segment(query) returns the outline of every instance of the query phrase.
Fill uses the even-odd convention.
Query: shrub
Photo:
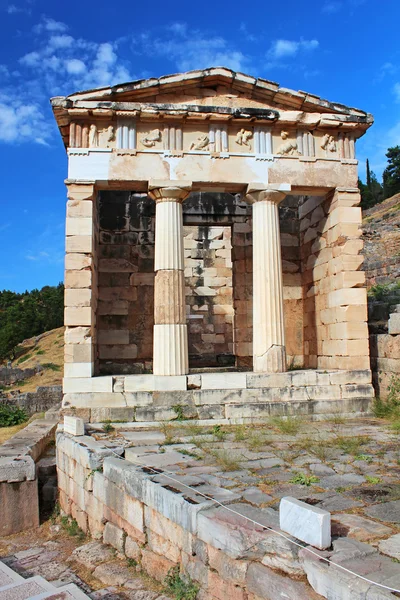
[[[373,411],[375,416],[379,418],[395,417],[396,418],[400,417],[400,376],[392,375],[388,388],[388,395],[385,401],[378,397],[374,400]]]
[[[13,407],[8,405],[0,404],[0,427],[8,427],[18,425],[28,420],[28,416],[24,410],[18,407]]]
[[[199,590],[199,586],[193,583],[189,577],[186,577],[185,580],[181,578],[179,570],[179,565],[170,569],[165,580],[166,591],[172,595],[175,600],[196,600],[196,597]]]

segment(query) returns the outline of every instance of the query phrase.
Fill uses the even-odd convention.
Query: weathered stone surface
[[[390,528],[374,521],[365,518],[358,515],[346,514],[340,514],[333,516],[332,527],[336,535],[346,535],[360,541],[367,541],[389,535],[392,531]]]
[[[331,524],[330,513],[319,508],[290,497],[286,497],[281,499],[279,511],[280,523],[280,528],[300,540],[318,548],[325,549],[331,545]]]
[[[400,533],[392,536],[385,540],[379,541],[379,550],[383,553],[395,559],[400,560]]]
[[[89,542],[89,543],[79,547],[74,550],[71,555],[71,559],[83,565],[88,569],[92,571],[99,565],[108,561],[111,561],[114,555],[112,549],[99,542]]]
[[[381,504],[377,504],[372,506],[368,508],[364,511],[367,515],[380,520],[392,523],[400,523],[400,500],[395,501],[387,502]]]
[[[125,541],[126,535],[124,531],[109,521],[105,526],[103,536],[103,541],[104,543],[112,546],[122,554],[124,553],[125,545]]]
[[[116,586],[123,585],[128,581],[134,577],[132,570],[127,567],[119,562],[107,562],[96,567],[93,573],[94,577],[99,580],[106,585]]]
[[[248,570],[246,578],[246,584],[247,590],[258,598],[267,598],[273,600],[284,600],[288,599],[305,600],[318,600],[319,597],[313,593],[307,585],[301,582],[292,580],[289,578],[280,574],[265,566],[257,563],[252,563]]]

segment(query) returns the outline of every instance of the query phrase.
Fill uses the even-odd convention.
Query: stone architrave
[[[188,345],[185,304],[183,229],[182,203],[190,193],[193,184],[188,181],[149,181],[149,195],[156,203],[155,250],[155,268],[154,311],[153,374],[158,375],[184,375],[188,373]]]
[[[271,184],[255,183],[248,186],[246,194],[246,201],[253,205],[253,366],[254,372],[281,372],[286,371],[286,358],[283,301],[282,266],[278,206],[292,187],[288,184]]]

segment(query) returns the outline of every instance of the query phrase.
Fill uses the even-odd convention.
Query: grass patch
[[[388,394],[386,400],[383,400],[379,397],[375,399],[373,406],[374,415],[379,418],[393,418],[400,421],[400,376],[392,375],[388,388]]]
[[[299,431],[301,427],[301,423],[299,419],[295,417],[290,416],[286,417],[277,416],[271,418],[270,421],[271,425],[277,429],[281,432],[287,435],[296,435]]]
[[[78,524],[75,519],[71,519],[67,516],[63,516],[60,520],[62,526],[64,530],[69,536],[74,537],[81,541],[85,539],[85,534]]]
[[[382,480],[378,477],[370,476],[366,475],[365,478],[368,484],[376,485],[382,482]]]
[[[390,424],[390,429],[395,432],[398,433],[400,433],[400,418],[394,421]]]
[[[167,423],[163,423],[161,427],[162,433],[164,434],[165,438],[164,442],[162,443],[165,445],[171,445],[179,442],[175,435],[175,430],[171,425]]]
[[[17,363],[16,363],[17,365],[21,364],[26,361],[30,359],[33,355],[28,353],[28,354],[25,355],[18,359]]]
[[[255,451],[259,451],[262,447],[266,445],[267,442],[264,436],[258,431],[254,431],[248,438],[246,442],[246,444],[249,449],[250,450]]]
[[[36,350],[36,355],[44,355],[45,353],[45,351],[41,349],[37,349],[39,350]]]
[[[102,428],[103,432],[108,433],[112,432],[115,429],[112,424],[111,420],[107,420],[103,422],[103,424]]]
[[[182,421],[185,420],[184,410],[184,406],[180,404],[178,404],[171,406],[171,407],[174,412],[176,416],[174,420],[178,421]]]
[[[234,441],[238,442],[240,441],[244,441],[247,437],[247,429],[245,425],[239,425],[235,427],[234,432]]]
[[[61,370],[61,366],[51,362],[47,363],[43,363],[43,368],[53,371],[57,372]]]
[[[293,476],[289,481],[289,483],[291,483],[309,487],[310,486],[315,483],[319,483],[319,478],[315,476],[308,476],[305,474],[301,472],[295,472]]]
[[[373,462],[373,457],[369,456],[371,455],[361,454],[359,454],[354,456],[354,460],[363,461],[369,463]]]
[[[164,581],[165,589],[166,592],[173,596],[174,600],[196,600],[197,594],[200,589],[200,587],[191,580],[189,576],[187,576],[183,579],[180,574],[180,570],[179,565],[170,569]]]
[[[369,443],[372,439],[368,436],[361,436],[351,437],[337,436],[333,441],[336,446],[341,449],[344,453],[354,455],[359,455],[360,448],[365,445]]]
[[[212,429],[212,436],[213,434],[215,440],[219,442],[223,442],[226,438],[227,434],[220,425],[215,425]]]
[[[194,452],[184,449],[178,449],[177,451],[181,454],[186,456],[194,458],[196,460],[201,460],[201,457],[197,454]]]
[[[230,452],[226,450],[212,450],[207,453],[213,458],[217,465],[221,467],[224,471],[236,471],[240,469],[240,462],[236,456]]]

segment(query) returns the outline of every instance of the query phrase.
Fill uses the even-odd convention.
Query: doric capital
[[[67,188],[67,196],[69,200],[93,200],[96,195],[96,188],[94,182],[78,182],[74,180],[64,180]]]
[[[278,205],[285,197],[291,189],[291,184],[276,184],[254,183],[248,185],[245,196],[246,203],[253,204],[257,202],[267,201]]]
[[[156,203],[161,202],[175,202],[182,203],[189,195],[192,189],[192,181],[170,180],[154,180],[149,182],[148,190],[149,195]]]

